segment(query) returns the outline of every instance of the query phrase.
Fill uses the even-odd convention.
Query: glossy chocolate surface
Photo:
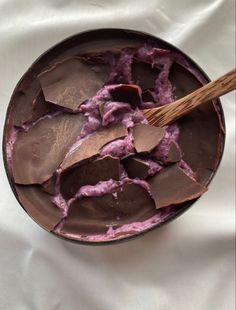
[[[83,124],[83,116],[79,114],[74,115],[62,114],[51,118],[45,118],[25,132],[26,131],[19,132],[14,146],[12,160],[13,177],[16,183],[21,184],[40,184],[48,180],[52,175],[64,158],[64,157],[70,146],[74,143]]]
[[[67,170],[62,173],[61,180],[61,192],[64,197],[68,199],[73,197],[79,189],[81,187],[85,185],[94,185],[101,181],[105,181],[111,179],[119,181],[120,175],[120,162],[119,158],[116,158],[108,155],[101,158],[96,159],[86,164],[76,167]]]
[[[167,162],[172,163],[179,162],[181,160],[182,156],[181,151],[177,144],[173,142],[170,144],[170,148],[167,156]]]
[[[95,95],[98,90],[102,87],[109,70],[109,66],[98,64],[91,64],[80,58],[70,58],[55,64],[55,66],[44,72],[39,75],[39,79],[45,99],[48,102],[73,110],[77,110],[80,104],[89,98]]]
[[[137,178],[144,179],[148,177],[148,174],[149,166],[145,161],[140,158],[136,156],[132,156],[125,158],[123,161],[124,166],[130,178]]]
[[[174,164],[168,167],[167,167],[161,171],[153,177],[149,179],[150,189],[156,204],[156,208],[160,208],[172,205],[179,204],[198,197],[204,193],[207,189],[199,183],[195,181],[186,174],[179,168],[177,164]]]
[[[122,225],[132,222],[145,220],[152,216],[154,207],[154,202],[150,197],[146,190],[135,184],[126,184],[117,191],[117,196],[115,197],[111,194],[107,194],[100,197],[89,197],[74,201],[69,209],[68,215],[65,221],[62,231],[71,234],[83,233],[87,234],[88,228],[95,233],[105,233],[108,226],[115,228],[119,227]]]

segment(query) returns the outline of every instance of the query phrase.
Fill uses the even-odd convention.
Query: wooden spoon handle
[[[168,124],[182,116],[188,113],[195,108],[205,102],[210,101],[214,99],[235,89],[236,87],[236,69],[234,69],[217,79],[207,84],[186,96],[176,101],[171,104],[157,108],[144,110],[145,115],[151,124],[159,126],[163,126]]]

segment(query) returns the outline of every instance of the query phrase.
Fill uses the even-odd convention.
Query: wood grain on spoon
[[[160,107],[148,109],[143,110],[143,112],[149,123],[149,124],[157,126],[162,127],[174,121],[184,115],[190,112],[197,107],[202,104],[206,102],[210,101],[235,89],[236,89],[236,69],[234,69],[217,79],[207,84],[193,92],[182,98],[170,104],[165,105]]]

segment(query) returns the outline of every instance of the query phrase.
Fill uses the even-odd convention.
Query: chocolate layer
[[[53,109],[51,105],[45,101],[39,82],[36,78],[32,83],[30,88],[20,90],[15,94],[14,101],[14,109],[13,124],[20,127],[27,122],[32,122],[36,120],[40,117],[46,114]]]
[[[131,156],[126,158],[122,161],[122,162],[129,177],[132,178],[137,178],[144,179],[148,177],[149,176],[148,172],[149,170],[149,166],[145,161],[140,158],[136,156]]]
[[[178,164],[174,164],[164,169],[154,176],[148,180],[150,187],[151,193],[155,201],[156,208],[161,208],[167,206],[179,204],[193,199],[198,197],[204,193],[207,189],[199,183],[195,181],[191,178],[185,174],[181,168],[179,168]]]
[[[47,193],[51,195],[56,195],[56,186],[57,176],[55,172],[52,177],[42,184],[42,189]]]
[[[49,231],[53,230],[55,226],[59,223],[63,215],[61,210],[51,201],[51,197],[47,194],[42,191],[40,187],[36,186],[22,186],[16,185],[16,189],[19,200],[28,214],[40,225],[44,228]]]
[[[79,134],[84,122],[84,118],[82,114],[72,115],[63,114],[49,118],[45,118],[32,127],[27,132],[23,131],[18,133],[17,139],[14,145],[12,162],[13,166],[13,176],[16,183],[21,184],[40,184],[49,179],[65,157],[67,151],[74,142]]]
[[[90,135],[87,139],[84,140],[78,149],[77,149],[72,153],[62,162],[61,166],[63,170],[64,170],[76,164],[80,164],[84,162],[84,161],[93,157],[94,157],[99,154],[99,150],[107,143],[117,139],[125,137],[127,134],[127,130],[124,125],[118,124],[102,130]]]
[[[219,144],[220,134],[220,127],[217,115],[212,113],[214,108],[211,104],[206,103],[192,112],[188,115],[179,120],[180,128],[180,133],[179,144],[181,149],[183,153],[183,159],[191,166],[193,170],[197,170],[199,168],[206,168],[214,170],[218,161]]]
[[[73,110],[77,110],[80,104],[97,93],[104,83],[107,76],[109,67],[107,65],[97,64],[96,65],[85,62],[82,58],[71,58],[58,63],[48,70],[40,74],[38,77],[40,81],[44,95],[46,100],[57,105]]]
[[[68,170],[62,173],[61,180],[61,191],[64,197],[68,199],[74,196],[80,187],[87,185],[94,185],[100,181],[105,181],[111,179],[119,181],[120,175],[120,167],[119,169],[120,162],[119,158],[117,158],[110,156],[104,156],[93,161],[77,167]]]
[[[171,142],[166,161],[169,163],[173,163],[178,162],[180,161],[182,157],[180,148],[178,146],[175,142]]]
[[[154,203],[145,189],[135,184],[127,184],[117,192],[117,199],[111,194],[107,194],[101,197],[95,197],[83,198],[74,202],[70,207],[62,229],[62,233],[77,234],[93,234],[106,232],[109,227],[119,227],[127,223],[144,220],[151,217],[155,211]]]
[[[122,221],[129,222],[129,217],[131,220],[131,222],[136,221],[142,221],[146,219],[153,213],[155,208],[154,203],[147,191],[142,187],[138,185],[134,184],[125,184],[123,188],[119,190],[117,194],[118,207],[122,214],[122,218],[121,216]]]
[[[157,146],[164,136],[165,132],[166,131],[162,128],[153,126],[145,124],[137,124],[139,125],[135,125],[133,129],[134,145],[135,148],[138,153],[149,152],[155,147]]]
[[[183,158],[191,167],[195,171],[199,168],[208,168],[214,170],[219,162],[219,157],[222,150],[220,140],[222,138],[221,123],[216,112],[215,108],[212,103],[205,103],[187,115],[178,120],[178,124],[180,128],[180,133],[179,144],[183,154]],[[175,62],[171,69],[170,76],[170,80],[172,83],[176,100],[192,92],[202,86],[202,85],[193,74]]]

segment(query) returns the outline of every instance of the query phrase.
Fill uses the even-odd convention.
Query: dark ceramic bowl
[[[175,89],[175,96],[179,98],[191,92],[210,80],[203,70],[190,58],[177,48],[166,42],[158,38],[148,34],[131,30],[119,29],[98,29],[77,34],[55,45],[42,55],[34,62],[23,76],[15,88],[8,107],[4,128],[3,145],[3,155],[5,167],[9,182],[13,192],[21,206],[26,210],[24,203],[25,199],[19,198],[19,194],[24,195],[19,188],[17,189],[12,177],[11,168],[7,159],[7,150],[6,146],[15,116],[15,106],[18,99],[19,93],[22,89],[30,89],[37,75],[56,62],[68,56],[73,56],[79,53],[114,48],[119,48],[126,45],[135,46],[142,44],[150,40],[158,44],[159,47],[165,48],[182,54],[191,66],[195,73],[194,75],[179,65],[173,65],[170,75],[170,79]],[[224,148],[225,134],[224,117],[222,108],[219,99],[209,104],[203,105],[180,120],[179,124],[181,131],[179,143],[184,154],[184,159],[194,170],[199,172],[199,177],[198,181],[204,185],[208,186],[215,174],[221,160]],[[134,231],[128,234],[122,234],[111,239],[102,241],[75,240],[61,236],[65,239],[84,244],[100,245],[105,244],[112,244],[116,242],[130,239],[142,235],[150,230],[161,226],[175,219],[189,209],[197,199],[179,205],[174,208],[163,211],[162,220],[149,227],[137,232]],[[31,205],[35,206],[35,210],[37,210],[40,198],[33,194],[31,198]],[[33,219],[39,225],[49,231],[40,221],[35,214],[26,211]],[[59,235],[52,232],[55,235]]]

